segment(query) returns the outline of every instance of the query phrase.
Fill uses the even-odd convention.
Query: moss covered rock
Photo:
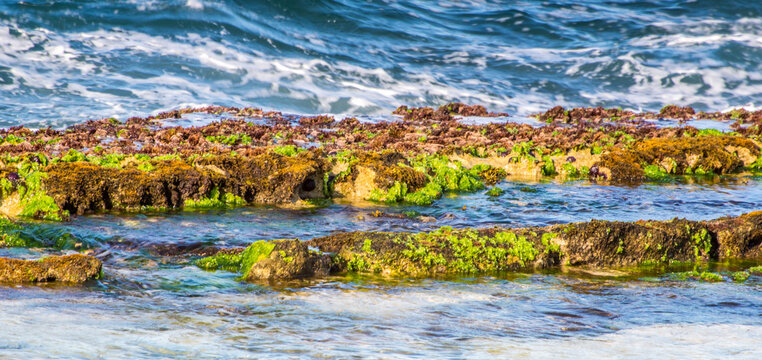
[[[302,152],[294,156],[269,153],[249,158],[230,156],[215,156],[186,160],[172,159],[152,161],[151,171],[145,171],[129,166],[122,168],[105,167],[89,162],[64,162],[53,164],[47,168],[47,178],[44,182],[46,191],[60,208],[80,214],[90,211],[114,209],[134,210],[143,208],[214,207],[251,203],[256,204],[279,204],[324,197],[323,186],[323,176],[326,169],[325,163],[316,152]]]

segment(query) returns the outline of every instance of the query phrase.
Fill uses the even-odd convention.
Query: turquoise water
[[[104,261],[104,278],[81,286],[42,285],[0,286],[0,358],[433,358],[537,358],[541,359],[632,358],[762,359],[762,279],[754,276],[744,283],[677,282],[657,273],[587,272],[578,269],[417,279],[346,276],[264,285],[243,283],[231,272],[204,272],[190,263],[194,258],[167,254],[200,246],[243,246],[260,239],[291,238],[308,239],[338,231],[426,231],[440,227],[539,226],[597,219],[629,221],[641,219],[709,219],[762,209],[762,178],[742,176],[613,187],[587,182],[500,183],[506,194],[494,199],[481,192],[444,197],[429,207],[332,205],[309,210],[250,207],[227,210],[133,214],[104,213],[78,217],[65,224],[35,223],[31,230],[41,238],[65,233]],[[762,6],[753,1],[489,1],[243,1],[215,0],[39,1],[0,1],[0,126],[65,127],[91,118],[142,116],[186,106],[253,106],[299,114],[331,113],[358,116],[361,121],[395,120],[388,115],[400,104],[433,106],[452,101],[483,104],[493,111],[508,111],[515,117],[494,119],[468,118],[463,122],[516,121],[540,125],[526,115],[555,106],[617,106],[637,110],[657,110],[667,104],[691,105],[700,110],[719,110],[756,103],[762,94]],[[0,256],[34,258],[73,250],[0,249]],[[214,116],[193,114],[166,124],[192,126],[215,120]],[[701,268],[724,272],[741,269],[750,263],[701,264]],[[700,120],[690,125],[726,130],[729,124]],[[392,216],[370,216],[377,209]],[[659,126],[683,126],[661,120]]]

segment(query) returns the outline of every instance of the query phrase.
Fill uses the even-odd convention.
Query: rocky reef
[[[240,253],[232,256],[227,254],[215,255],[197,260],[196,265],[208,270],[225,269],[240,272],[247,280],[266,280],[310,277],[343,272],[375,273],[390,276],[427,276],[439,274],[471,274],[504,271],[531,270],[570,266],[605,267],[620,267],[678,262],[699,262],[711,260],[744,259],[758,259],[762,257],[762,212],[754,212],[736,217],[728,217],[707,221],[693,221],[685,220],[624,222],[595,220],[587,222],[541,227],[515,228],[456,229],[447,226],[428,233],[371,232],[348,232],[312,239],[303,243],[293,240],[259,241]]]
[[[361,121],[355,118],[336,119],[332,116],[296,116],[250,108],[214,107],[180,109],[144,118],[94,120],[62,130],[16,127],[0,130],[0,247],[39,247],[83,251],[92,247],[66,234],[30,236],[18,220],[65,221],[72,216],[104,211],[157,211],[222,208],[250,205],[272,205],[291,208],[317,206],[329,202],[429,205],[447,193],[466,193],[489,189],[486,194],[499,198],[502,190],[494,185],[505,180],[522,181],[586,179],[609,186],[684,177],[742,176],[762,172],[762,144],[759,137],[762,112],[739,109],[728,113],[701,113],[687,107],[667,106],[658,113],[637,113],[620,109],[555,107],[535,116],[542,122],[534,125],[500,121],[479,125],[464,123],[460,117],[509,117],[504,113],[490,113],[483,106],[451,103],[436,108],[400,106],[387,121]],[[614,267],[681,261],[696,261],[759,257],[761,214],[753,213],[738,217],[699,222],[686,220],[625,222],[594,221],[546,227],[467,229],[444,228],[426,233],[344,232],[303,242],[294,239],[257,242],[246,248],[225,249],[193,245],[146,249],[155,253],[191,257],[200,268],[232,270],[251,282],[320,277],[334,273],[351,272],[417,276],[577,266]],[[6,259],[3,281],[53,281],[80,282],[98,275],[101,261],[91,257],[70,255],[34,261]],[[688,125],[692,120],[705,118],[733,122],[732,131],[700,130]],[[170,123],[193,114],[209,116],[216,120],[201,126],[175,126]],[[667,127],[653,124],[664,118],[677,119],[684,125]]]
[[[226,207],[254,204],[305,206],[320,200],[398,202],[428,205],[447,192],[472,192],[503,180],[576,179],[584,178],[612,184],[664,179],[675,176],[709,176],[762,171],[758,127],[762,114],[741,109],[733,113],[697,113],[689,108],[665,107],[659,114],[626,112],[618,109],[576,108],[568,111],[557,107],[537,116],[550,122],[545,127],[507,122],[473,125],[461,123],[458,116],[509,116],[488,112],[483,106],[452,103],[437,108],[397,108],[400,121],[362,122],[352,117],[337,121],[331,116],[298,117],[250,108],[211,107],[182,109],[145,118],[92,120],[63,130],[14,128],[0,130],[0,211],[4,216],[64,220],[73,214],[107,210],[143,211],[168,209]],[[703,116],[720,119],[736,119],[737,129],[731,133],[682,127],[658,127],[642,120],[665,116],[688,120]],[[207,125],[192,127],[170,126],[164,122],[191,114],[206,114],[221,119]]]

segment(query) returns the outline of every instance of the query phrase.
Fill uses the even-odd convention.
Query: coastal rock
[[[102,265],[101,261],[94,257],[78,254],[58,256],[51,256],[38,260],[25,260],[6,258],[0,258],[0,282],[14,283],[43,282],[60,282],[81,283],[99,276],[101,271]]]
[[[669,174],[682,175],[726,174],[752,164],[760,153],[760,146],[752,140],[735,136],[707,136],[672,138],[658,138],[641,141],[626,149],[616,149],[602,155],[600,161],[594,164],[607,174],[610,181],[638,181],[647,178],[659,178]]]
[[[515,228],[455,229],[446,226],[428,233],[384,232],[344,232],[316,238],[303,242],[295,239],[289,240],[258,241],[239,254],[220,254],[198,260],[196,264],[205,269],[225,269],[242,272],[246,280],[273,280],[324,276],[330,273],[350,272],[373,273],[391,276],[426,276],[457,273],[466,274],[551,268],[561,266],[579,266],[609,268],[649,264],[732,259],[754,259],[762,256],[762,211],[738,216],[706,221],[693,221],[682,219],[628,222],[594,220],[586,222],[540,227]]]
[[[308,246],[304,243],[295,239],[279,240],[271,242],[273,246],[272,250],[269,255],[254,262],[248,270],[245,278],[250,281],[263,280],[280,280],[313,277],[319,277],[328,275],[330,268],[331,261],[329,255],[309,250]]]

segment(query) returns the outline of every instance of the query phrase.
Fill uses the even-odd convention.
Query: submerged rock
[[[43,258],[39,260],[25,260],[6,258],[0,258],[0,282],[15,283],[40,282],[62,282],[81,283],[99,276],[101,272],[102,265],[101,261],[94,257],[78,254],[58,256],[51,256]]]

